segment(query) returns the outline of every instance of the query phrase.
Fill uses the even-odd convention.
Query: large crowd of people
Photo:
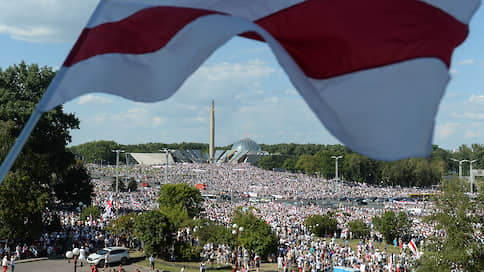
[[[400,243],[401,250],[396,254],[379,249],[374,245],[383,242],[382,234],[373,229],[372,218],[379,216],[386,211],[405,212],[412,219],[411,234],[421,249],[424,239],[435,232],[433,226],[423,222],[422,217],[429,214],[433,204],[427,202],[409,201],[405,198],[412,194],[424,194],[435,193],[432,189],[402,188],[371,186],[360,183],[325,179],[320,177],[294,173],[267,171],[248,164],[194,164],[171,164],[166,172],[164,166],[152,166],[138,165],[122,166],[118,170],[120,180],[134,179],[139,185],[137,190],[117,193],[112,191],[112,178],[117,172],[115,166],[88,165],[94,187],[94,196],[91,204],[104,208],[111,198],[113,202],[113,212],[110,217],[89,219],[79,217],[79,212],[60,212],[62,232],[43,233],[39,241],[34,241],[31,246],[16,246],[12,241],[5,243],[5,247],[16,247],[16,257],[23,258],[33,255],[46,256],[62,254],[75,247],[91,252],[108,245],[117,245],[140,249],[141,243],[134,237],[113,235],[105,229],[107,222],[126,212],[156,209],[159,187],[166,182],[173,183],[186,183],[190,185],[205,184],[203,195],[216,197],[207,198],[203,204],[203,216],[211,220],[224,224],[229,224],[234,211],[237,207],[256,207],[252,211],[270,225],[279,239],[279,250],[272,255],[262,257],[277,263],[280,272],[295,271],[330,271],[337,266],[351,267],[360,271],[404,271],[415,256]],[[204,244],[201,256],[208,262],[223,264],[236,262],[240,272],[256,267],[257,252],[250,252],[244,248],[233,249],[228,245]],[[331,234],[329,240],[318,238],[311,234],[303,222],[309,215],[335,213],[340,233]],[[356,249],[343,242],[352,239],[348,223],[359,218],[371,228],[371,235],[359,242]],[[176,239],[190,239],[198,244],[198,239],[190,227],[179,231]],[[372,199],[385,199],[375,205],[359,205],[349,199]],[[333,206],[321,205],[324,201],[333,203]],[[477,232],[476,236],[482,238],[482,234]],[[222,200],[222,196],[231,196]]]
[[[333,200],[359,198],[392,198],[405,197],[410,194],[421,193],[432,193],[436,191],[429,189],[371,186],[364,183],[348,182],[342,182],[299,173],[280,172],[264,170],[249,164],[227,164],[185,163],[168,165],[168,171],[165,171],[165,165],[157,166],[136,165],[124,166],[119,167],[119,174],[122,179],[128,176],[138,181],[153,184],[158,184],[166,182],[173,183],[185,183],[190,185],[207,184],[206,193],[211,194],[220,194],[224,193],[236,195],[241,195],[250,193],[259,197],[275,197],[283,199],[326,200]],[[116,176],[116,166],[104,166],[90,165],[89,169],[93,174],[103,176]]]
[[[116,202],[115,207],[120,210],[149,210],[157,207],[156,199],[159,186],[166,182],[173,183],[186,183],[190,185],[205,184],[204,194],[218,197],[231,196],[224,201],[217,201],[213,198],[205,200],[203,216],[213,221],[228,224],[235,209],[240,206],[254,206],[253,212],[262,218],[273,228],[280,240],[281,247],[278,256],[266,256],[276,262],[282,261],[282,268],[287,270],[296,269],[303,271],[327,271],[336,266],[346,266],[360,269],[364,266],[364,271],[390,271],[402,267],[407,267],[412,254],[402,250],[402,254],[391,254],[377,249],[372,245],[382,241],[382,235],[372,228],[372,218],[380,215],[385,211],[406,212],[414,222],[411,231],[418,242],[434,232],[432,227],[422,222],[421,217],[428,214],[431,204],[417,201],[388,201],[392,199],[404,199],[412,194],[432,194],[435,190],[427,189],[373,186],[361,183],[333,180],[297,173],[279,172],[263,170],[248,164],[173,164],[168,166],[168,172],[163,166],[149,166],[141,165],[123,166],[118,169],[121,180],[132,177],[139,183],[150,184],[134,192],[122,192],[115,195]],[[311,235],[304,225],[304,220],[309,216],[316,214],[325,214],[329,212],[337,212],[338,229],[348,230],[348,223],[359,218],[371,227],[371,240],[362,240],[357,250],[353,250],[349,245],[336,243],[333,236],[331,241],[322,240]],[[231,263],[237,258],[241,268],[248,268],[254,257],[243,248],[235,250],[226,245],[203,245],[203,256],[208,262]],[[95,204],[102,206],[112,194],[110,181],[102,179],[94,180],[96,191]],[[89,169],[94,177],[116,176],[116,167],[110,166],[89,165]],[[349,201],[351,199],[373,199],[385,199],[379,205],[361,206]],[[335,201],[340,204],[336,207],[329,207],[318,205],[318,201]],[[338,238],[349,239],[351,234]],[[241,255],[236,258],[234,254]]]

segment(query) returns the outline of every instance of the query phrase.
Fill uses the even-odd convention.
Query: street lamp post
[[[459,163],[459,179],[462,179],[462,163],[465,162],[469,162],[469,160],[460,160],[460,161],[456,159],[452,158],[450,159],[453,161],[455,161]]]
[[[238,270],[238,253],[239,255],[238,248],[238,237],[240,233],[244,231],[244,229],[241,225],[238,229],[238,225],[234,223],[232,227],[233,228],[232,233],[235,237],[235,243],[236,241],[235,248],[235,266],[232,271],[233,272],[237,272]]]
[[[128,157],[128,153],[125,153],[126,165],[126,185],[128,184],[129,178],[129,164]]]
[[[126,152],[123,150],[119,150],[120,149],[116,150],[113,150],[111,151],[116,153],[116,193],[118,193],[118,189],[119,175],[119,155],[120,151],[122,153]]]
[[[79,248],[74,248],[72,251],[72,252],[74,256],[73,260],[74,264],[74,272],[78,271],[77,270],[77,262],[80,251]]]
[[[473,163],[479,161],[476,159],[468,162],[470,162],[470,188],[471,188],[470,191],[472,195],[473,191],[474,177],[472,173],[473,170],[472,165]]]
[[[342,156],[331,156],[331,158],[335,159],[335,179],[338,180],[339,180],[338,171],[338,159],[340,159],[344,157]]]
[[[166,148],[162,148],[164,149],[160,150],[160,152],[164,152],[166,155],[166,161],[165,176],[165,184],[169,183],[168,182],[168,154],[169,150]]]

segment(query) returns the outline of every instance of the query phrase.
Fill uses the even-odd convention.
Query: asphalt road
[[[35,261],[23,263],[17,263],[15,267],[15,272],[67,272],[74,271],[74,266],[72,262],[68,264],[67,260],[38,260],[40,261]],[[123,267],[126,272],[135,272],[138,267],[142,272],[146,272],[151,271],[147,268],[142,266],[136,265],[128,265]],[[90,272],[90,266],[87,264],[80,268],[78,263],[77,272]],[[116,268],[116,272],[118,267],[119,266],[115,265],[106,270],[110,272],[112,268]],[[8,272],[11,271],[9,266]],[[100,272],[104,270],[99,269]]]

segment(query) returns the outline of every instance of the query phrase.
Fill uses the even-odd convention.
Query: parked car
[[[128,263],[129,259],[130,259],[128,249],[123,247],[108,247],[97,251],[96,253],[93,253],[88,256],[87,261],[88,263],[93,264],[100,267],[103,267],[105,263],[105,256],[109,251],[109,259],[108,264],[117,263],[119,262],[124,265]]]

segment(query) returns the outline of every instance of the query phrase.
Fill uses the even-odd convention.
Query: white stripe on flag
[[[242,1],[238,0],[179,0],[175,1],[171,0],[136,0],[135,4],[133,0],[105,0],[100,2],[98,9],[102,7],[103,10],[109,10],[109,13],[97,14],[93,15],[86,27],[93,27],[105,23],[118,21],[139,11],[146,8],[159,6],[182,7],[209,10],[211,10],[244,18],[253,21],[270,15],[279,11],[300,3],[307,1],[305,0],[246,0]]]

